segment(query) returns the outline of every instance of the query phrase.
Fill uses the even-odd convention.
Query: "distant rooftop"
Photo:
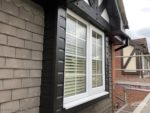
[[[138,39],[132,39],[132,41],[141,46],[145,49],[144,52],[148,54],[149,54],[148,46],[147,39],[145,38],[140,38]]]

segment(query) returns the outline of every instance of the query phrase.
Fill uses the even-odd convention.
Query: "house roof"
[[[111,0],[112,1],[116,2],[115,3],[115,6],[114,4],[112,9],[116,9],[117,10],[116,14],[114,11],[108,10],[113,14],[110,16],[115,16],[113,15],[118,16],[119,16],[119,20],[118,20],[120,23],[120,29],[115,29],[117,30],[114,29],[111,34],[113,36],[119,36],[122,40],[126,40],[122,42],[126,42],[125,43],[121,43],[119,42],[118,44],[118,41],[117,42],[116,44],[119,45],[117,44],[122,45],[122,44],[124,45],[117,49],[117,50],[121,49],[127,46],[128,45],[128,41],[126,41],[131,39],[129,35],[126,33],[125,34],[125,30],[122,30],[124,29],[128,29],[129,28],[128,23],[128,22],[125,11],[124,5],[122,0]],[[110,1],[110,0],[109,0],[107,1],[109,1],[108,3],[108,5],[109,3],[112,8],[112,4],[110,4]],[[123,23],[123,29],[121,28],[121,24]],[[118,40],[118,39],[115,39],[114,43],[115,41],[116,43],[116,40]],[[115,20],[117,19],[115,18],[114,18]],[[117,24],[113,25],[116,26],[116,25]],[[121,22],[122,19],[122,23]]]
[[[149,53],[148,46],[146,38],[141,38],[139,39],[133,39],[132,41],[140,46],[142,46],[144,48],[144,52],[147,53]]]

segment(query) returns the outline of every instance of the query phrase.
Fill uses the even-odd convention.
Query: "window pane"
[[[97,80],[96,82],[97,78],[96,80],[96,75],[93,74],[92,77],[92,85],[93,89],[95,87],[97,87]]]
[[[72,56],[70,56],[66,55],[65,62],[65,72],[68,74],[66,75],[70,74],[74,74],[76,71],[76,57]]]
[[[97,57],[97,60],[101,60],[102,58],[102,39],[101,35],[97,34],[96,43],[96,47],[97,55],[96,53]]]
[[[76,46],[76,42],[75,44],[76,40],[75,36],[72,36],[68,34],[66,36],[66,43],[72,45]]]
[[[98,34],[97,35],[97,45],[102,46],[102,36]]]
[[[94,36],[92,39],[92,58],[95,59],[96,57],[96,38]]]
[[[64,96],[66,97],[70,96],[75,95],[75,75],[73,74],[65,74],[65,78],[64,85],[65,86],[64,89]]]
[[[102,74],[102,61],[98,60],[97,61],[96,66],[97,64],[96,68],[97,66],[97,71],[96,69],[97,72],[95,73],[103,75]]]
[[[93,75],[96,74],[97,68],[96,63],[97,65],[96,60],[93,59],[92,62],[92,73]]]
[[[97,38],[97,35],[96,37],[97,33],[94,31],[92,31],[92,36],[93,38]]]
[[[67,34],[66,39],[66,54],[73,55],[77,54],[76,53],[76,38],[71,36]]]
[[[82,40],[78,39],[77,40],[77,55],[80,56],[85,57],[86,51],[86,42]]]
[[[77,58],[77,74],[85,74],[86,72],[86,59],[84,58]]]
[[[86,31],[87,29],[85,25],[78,21],[69,17],[68,16],[67,23],[67,27],[66,32],[67,30],[66,37],[66,41],[65,64],[65,69],[64,92],[64,96],[67,97],[72,96],[86,92]]]
[[[70,18],[67,18],[67,22],[66,25],[67,23],[66,28],[68,33],[75,34],[76,32],[76,23],[75,19],[71,18],[73,17],[68,17]]]
[[[103,83],[102,80],[102,75],[97,75],[97,87],[104,85],[101,83]]]
[[[102,36],[97,33],[93,31],[92,32],[92,87],[94,88],[99,87],[103,84],[102,81],[102,43],[103,45],[102,40]]]
[[[86,90],[85,86],[86,88],[86,83],[85,79],[86,81],[86,76],[84,75],[77,75],[76,86],[76,94],[84,93]]]
[[[86,26],[80,22],[78,22],[77,29],[77,36],[78,38],[83,39],[85,40],[86,38]]]

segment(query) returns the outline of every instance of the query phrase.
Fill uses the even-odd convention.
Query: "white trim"
[[[70,10],[68,8],[67,13],[68,15],[83,23],[85,26],[86,24],[87,29],[86,50],[86,92],[81,94],[75,95],[69,97],[65,97],[63,101],[63,107],[66,109],[68,109],[76,106],[87,102],[100,97],[108,94],[109,93],[105,91],[105,48],[104,33],[100,30],[92,25],[88,22],[83,19]],[[94,31],[100,35],[102,36],[102,55],[103,53],[102,58],[102,77],[103,85],[99,87],[93,88],[92,87],[92,31]]]
[[[98,6],[100,6],[103,1],[104,0],[98,0]]]
[[[93,95],[86,97],[83,98],[69,103],[64,104],[63,106],[65,109],[69,109],[77,106],[85,103],[98,98],[106,95],[110,93],[106,92],[101,92],[103,93]]]
[[[107,10],[108,9],[104,9],[104,10],[101,15],[109,24],[110,20]]]
[[[150,90],[146,89],[134,88],[129,88],[127,87],[126,89],[139,91],[144,92],[150,92]]]
[[[150,69],[115,69],[113,70],[120,71],[124,70],[129,71],[147,71],[145,70],[149,71]]]
[[[92,60],[91,59],[91,55],[90,55],[92,50],[91,46],[91,42],[92,42],[90,35],[91,37],[90,28],[91,27],[88,27],[87,38],[87,48],[88,48],[90,49],[86,49],[87,56],[86,63],[86,74],[87,80],[86,78],[87,81],[85,82],[89,84],[86,84],[87,88],[86,86],[87,90],[88,93],[90,91],[91,81],[90,83],[91,78],[92,77],[87,75],[91,75],[92,71],[91,73],[91,69],[92,63],[88,61]]]
[[[150,55],[148,54],[146,55],[139,55],[127,56],[114,56],[117,58],[121,58],[124,57],[122,58],[134,57],[145,57],[143,56],[148,57],[150,57]]]
[[[148,104],[150,100],[150,95],[149,93],[139,105],[133,112],[134,113],[142,113],[143,110],[147,108],[148,105],[149,107],[149,104]],[[147,112],[149,112],[148,110]]]
[[[91,35],[90,33],[91,39],[91,43],[92,41],[92,31],[94,31],[100,35],[102,36],[102,45],[103,43],[102,48],[102,55],[103,53],[102,58],[102,73],[103,85],[99,87],[93,88],[92,89],[92,85],[90,91],[90,95],[97,93],[100,93],[104,91],[105,89],[105,52],[104,37],[104,33],[97,28],[92,25],[90,25],[90,31]],[[90,48],[92,49],[92,43]],[[92,57],[92,51],[90,56]],[[92,58],[89,60],[92,61]],[[92,70],[92,66],[91,64],[91,68]],[[92,81],[92,76],[91,78]],[[90,74],[92,75],[92,73]]]
[[[88,0],[83,0],[88,4],[89,6],[89,1]]]
[[[142,86],[146,86],[150,87],[150,83],[142,82],[135,82],[123,81],[116,81],[115,84],[124,85],[131,85],[138,86],[138,85]]]

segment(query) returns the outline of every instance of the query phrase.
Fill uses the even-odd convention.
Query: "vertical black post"
[[[62,3],[65,1],[63,0],[60,2],[56,1],[50,4],[50,2],[47,2],[44,7],[45,13],[45,26],[44,41],[43,60],[42,80],[41,89],[41,96],[40,109],[40,113],[57,113],[62,112],[63,98],[63,92],[64,68],[65,50],[66,22],[66,6],[65,8],[66,3]],[[54,6],[53,7],[53,8],[50,7]]]

